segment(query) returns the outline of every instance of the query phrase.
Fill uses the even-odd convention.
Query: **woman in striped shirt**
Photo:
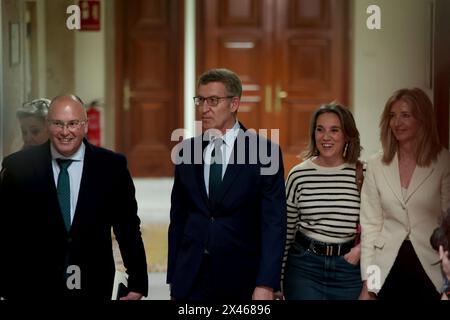
[[[361,151],[359,134],[353,116],[348,109],[337,104],[327,104],[317,109],[312,116],[310,128],[310,143],[305,155],[305,161],[295,167],[290,171],[286,185],[287,205],[287,237],[283,267],[283,292],[287,300],[308,299],[320,300],[327,299],[357,299],[361,291],[362,284],[359,267],[360,245],[355,242],[359,220],[360,197],[356,182],[356,165]]]

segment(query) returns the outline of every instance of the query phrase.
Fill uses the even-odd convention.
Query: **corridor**
[[[142,236],[146,253],[149,276],[149,294],[146,300],[169,300],[169,290],[166,284],[167,242],[167,229],[169,221],[170,199],[170,195],[173,182],[173,178],[135,178],[134,181],[136,189],[136,199],[138,203],[138,214],[141,220],[141,226]],[[117,271],[124,271],[116,241],[114,248]]]

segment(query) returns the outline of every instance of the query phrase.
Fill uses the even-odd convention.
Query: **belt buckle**
[[[332,256],[333,254],[333,246],[331,245],[327,245],[326,248],[326,256]]]
[[[334,246],[332,245],[327,245],[326,248],[326,256],[333,256],[333,253],[335,253],[335,255],[340,256],[341,252],[341,244],[337,244],[337,253],[333,252],[336,250],[334,250]]]

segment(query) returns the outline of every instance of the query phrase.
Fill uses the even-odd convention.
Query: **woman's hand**
[[[355,265],[357,265],[359,262],[361,254],[361,246],[362,245],[358,244],[352,248],[351,251],[344,255],[344,259],[349,263]]]

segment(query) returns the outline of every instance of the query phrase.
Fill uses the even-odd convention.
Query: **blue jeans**
[[[344,256],[328,256],[318,255],[308,250],[294,241],[289,251],[286,265],[284,275],[283,289],[286,300],[347,300],[358,299],[362,287],[362,283],[359,264],[355,265],[351,264],[344,259]]]

